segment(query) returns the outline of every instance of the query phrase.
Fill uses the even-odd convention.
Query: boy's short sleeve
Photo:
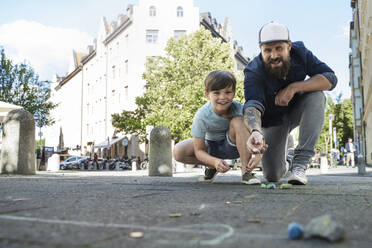
[[[232,103],[232,116],[234,117],[239,116],[243,116],[243,105],[241,103],[234,101]]]
[[[205,121],[201,117],[202,113],[201,108],[200,111],[199,109],[194,117],[192,126],[191,131],[191,136],[199,138],[205,139],[206,134],[207,130]]]

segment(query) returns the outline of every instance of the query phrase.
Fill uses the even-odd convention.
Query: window
[[[186,34],[186,31],[184,30],[175,30],[174,33],[174,37],[175,39],[179,39],[181,36]]]
[[[124,93],[125,101],[128,101],[128,94],[129,96],[128,91],[128,87],[127,84],[124,88]]]
[[[125,60],[125,66],[124,64],[125,74],[128,74],[129,70],[128,65],[128,60]]]
[[[151,17],[155,17],[156,15],[156,10],[155,6],[151,6],[149,9],[149,16]]]
[[[125,45],[127,49],[129,46],[129,34],[128,34],[126,35],[125,36]]]
[[[183,17],[183,8],[179,6],[178,8],[177,6],[177,17]]]
[[[158,30],[146,30],[146,42],[149,43],[156,43],[158,38]]]

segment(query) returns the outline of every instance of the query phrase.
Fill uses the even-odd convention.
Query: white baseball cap
[[[287,42],[290,41],[288,28],[282,24],[274,22],[271,22],[266,24],[260,29],[259,34],[259,44],[261,45],[266,43],[279,41],[283,41]]]

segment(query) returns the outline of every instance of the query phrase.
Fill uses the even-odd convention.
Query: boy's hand
[[[227,163],[227,162],[221,159],[217,159],[214,165],[216,170],[219,172],[224,173],[228,171],[229,169],[230,171],[230,167]]]
[[[265,143],[263,135],[259,132],[254,130],[248,139],[247,143],[247,147],[250,153],[255,154],[260,154],[264,153],[267,149],[268,145],[266,144]]]
[[[263,154],[252,154],[250,159],[248,163],[247,170],[247,171],[251,172],[253,169],[257,167],[262,158]]]

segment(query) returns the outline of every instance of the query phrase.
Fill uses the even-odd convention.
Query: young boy
[[[203,180],[209,182],[213,181],[218,172],[225,173],[231,168],[224,159],[236,159],[240,157],[242,164],[242,182],[246,184],[259,184],[260,180],[251,172],[258,164],[261,158],[262,154],[251,155],[248,151],[246,144],[249,134],[243,122],[243,106],[239,103],[233,100],[236,88],[236,79],[232,74],[226,71],[212,71],[206,78],[204,82],[205,86],[205,95],[209,102],[202,106],[197,112],[194,118],[191,131],[192,139],[188,139],[176,144],[173,152],[174,156],[177,161],[189,164],[201,164],[207,166]]]

